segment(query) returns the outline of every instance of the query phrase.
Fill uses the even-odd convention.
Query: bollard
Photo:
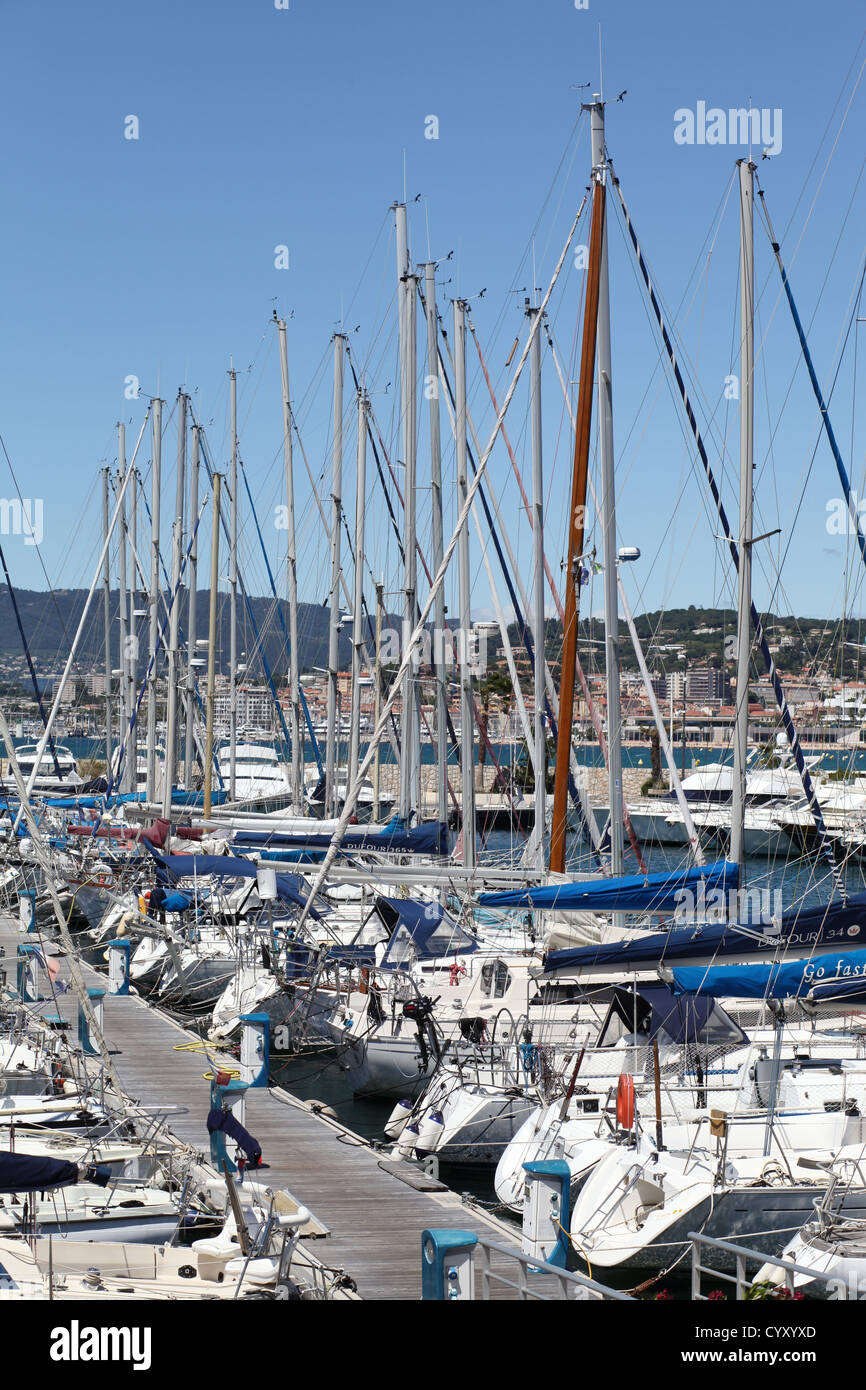
[[[247,1088],[246,1083],[240,1080],[232,1079],[222,1082],[214,1078],[210,1084],[210,1109],[230,1109],[236,1113],[236,1117],[242,1126],[244,1122],[244,1098]],[[210,1145],[211,1161],[219,1173],[223,1174],[223,1163],[227,1165],[229,1172],[237,1173],[237,1166],[228,1156],[225,1133],[219,1129],[210,1132]]]
[[[524,1163],[523,1168],[526,1177],[524,1192],[522,1228],[522,1251],[535,1260],[566,1268],[569,1245],[568,1231],[570,1214],[570,1169],[565,1161],[559,1159]]]
[[[36,917],[36,892],[32,890],[21,890],[19,894],[19,922],[21,930],[28,933],[35,931]]]
[[[82,1007],[79,1002],[78,1015],[78,1040],[83,1052],[90,1055],[98,1055],[98,1051],[93,1042],[87,1018]],[[103,1032],[104,1006],[105,991],[101,989],[88,989],[87,993],[95,1015],[98,1028]]]
[[[108,974],[109,988],[108,993],[115,996],[129,995],[129,971],[131,946],[128,939],[119,938],[109,942],[107,947],[109,968]]]
[[[38,1002],[44,997],[40,994],[38,972],[43,960],[36,947],[22,944],[17,946],[17,958],[16,989],[23,1002],[28,1003]]]
[[[427,1229],[422,1234],[422,1300],[438,1301],[475,1300],[474,1276],[474,1252],[478,1238],[473,1231],[459,1229]]]
[[[241,1079],[248,1088],[267,1088],[269,1080],[269,1036],[270,1018],[264,1011],[240,1015],[242,1029],[240,1051],[240,1067]]]

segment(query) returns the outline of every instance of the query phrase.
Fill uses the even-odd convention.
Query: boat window
[[[511,975],[505,962],[499,958],[494,961],[485,962],[481,970],[481,992],[490,998],[501,998],[506,994],[511,984]]]

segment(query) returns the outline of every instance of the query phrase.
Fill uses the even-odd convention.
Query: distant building
[[[730,701],[730,677],[724,669],[712,667],[693,667],[688,670],[686,682],[686,691],[689,700],[712,702],[717,700],[724,703]]]
[[[272,735],[274,728],[274,706],[269,689],[239,688],[236,692],[237,726],[239,731],[259,731]],[[231,709],[229,691],[214,694],[214,724],[218,731],[225,734],[229,733]]]
[[[60,700],[61,705],[65,705],[74,704],[76,697],[76,682],[73,680],[68,680]],[[56,699],[61,686],[62,681],[60,677],[53,679],[52,688],[52,697]]]

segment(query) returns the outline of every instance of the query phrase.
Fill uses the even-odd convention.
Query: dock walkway
[[[421,1234],[425,1228],[459,1227],[513,1247],[520,1244],[515,1228],[464,1202],[451,1190],[419,1191],[384,1167],[389,1158],[338,1122],[316,1114],[285,1090],[275,1087],[247,1092],[244,1124],[260,1143],[267,1168],[260,1176],[269,1186],[288,1189],[329,1232],[308,1247],[324,1265],[344,1270],[365,1300],[418,1300],[421,1296]],[[127,1097],[145,1106],[184,1106],[189,1113],[170,1116],[170,1132],[205,1155],[210,1151],[205,1121],[209,1107],[208,1057],[182,1048],[201,1041],[141,997],[105,995],[103,1031]],[[14,987],[18,943],[38,944],[39,937],[23,935],[16,920],[0,916],[0,948],[4,948],[7,983]],[[74,1039],[78,1000],[72,990],[41,1006],[43,1013],[58,1013],[72,1023],[70,1033]],[[106,978],[85,966],[84,971],[89,987],[106,988]],[[494,1255],[493,1264],[513,1279],[515,1265]],[[548,1292],[553,1281],[531,1275],[532,1287]],[[405,1164],[407,1176],[424,1178],[417,1165]],[[509,1291],[494,1283],[491,1296],[509,1296]],[[59,979],[67,973],[62,964]]]

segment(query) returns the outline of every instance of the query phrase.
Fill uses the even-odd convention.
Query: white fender
[[[392,1111],[384,1128],[384,1135],[393,1141],[399,1139],[411,1115],[413,1103],[410,1099],[404,1098],[397,1103]]]

